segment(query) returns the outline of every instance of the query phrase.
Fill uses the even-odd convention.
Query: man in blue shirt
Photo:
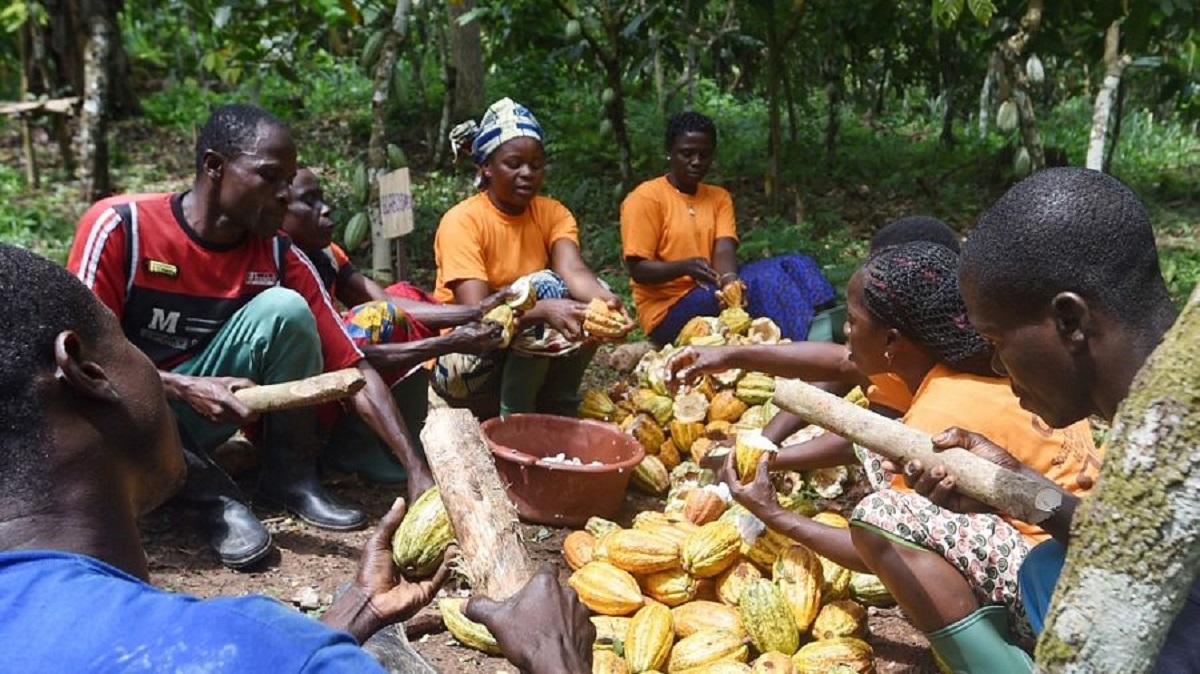
[[[6,318],[0,335],[0,585],[0,670],[8,672],[369,672],[382,670],[358,645],[384,626],[406,619],[428,603],[448,574],[445,564],[432,579],[413,584],[400,577],[391,560],[388,542],[405,514],[402,499],[385,515],[364,549],[358,573],[346,591],[318,622],[264,597],[202,599],[161,591],[148,584],[149,570],[137,527],[137,516],[162,503],[185,481],[185,466],[178,435],[155,365],[126,339],[114,315],[65,269],[22,249],[0,243],[0,315]],[[509,658],[530,672],[590,672],[590,644],[595,635],[577,598],[545,569],[517,595],[503,604],[473,599],[466,612],[493,630]]]

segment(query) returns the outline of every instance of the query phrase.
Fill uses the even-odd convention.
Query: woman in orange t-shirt
[[[733,203],[728,190],[702,182],[710,168],[717,141],[717,130],[711,119],[698,113],[684,112],[671,117],[666,128],[666,146],[670,169],[667,174],[640,184],[624,201],[621,208],[621,230],[623,253],[630,276],[639,321],[646,335],[657,344],[672,343],[686,322],[695,316],[716,316],[721,309],[715,289],[742,282],[746,287],[747,311],[753,316],[769,316],[779,325],[784,337],[797,341],[806,339],[814,312],[836,300],[836,293],[810,257],[795,254],[749,263],[739,270],[736,255],[738,241]]]
[[[451,208],[442,218],[435,237],[437,272],[435,297],[445,302],[470,305],[517,282],[528,283],[538,301],[518,318],[517,331],[509,348],[478,355],[452,353],[439,358],[434,369],[433,388],[451,403],[466,406],[482,416],[528,412],[540,412],[573,416],[579,404],[578,388],[584,372],[596,349],[595,341],[584,334],[583,325],[589,300],[599,298],[626,317],[625,333],[633,327],[619,299],[594,275],[581,258],[576,220],[561,202],[538,195],[544,179],[545,158],[540,124],[528,109],[506,98],[491,105],[478,128],[472,122],[458,127],[450,134],[455,143],[471,137],[471,156],[479,167],[480,192]]]
[[[735,498],[769,526],[848,568],[877,574],[916,626],[928,635],[936,651],[957,671],[963,640],[1005,644],[989,652],[994,672],[1027,671],[1027,659],[1020,646],[1032,644],[1018,593],[1017,572],[1026,553],[1047,534],[1033,525],[989,513],[961,514],[944,510],[907,488],[901,478],[884,471],[884,463],[874,453],[856,448],[874,491],[855,505],[849,530],[826,526],[786,510],[778,504],[765,470],[749,485],[739,485],[730,462],[721,472]],[[957,285],[957,255],[941,245],[921,242],[886,249],[871,257],[849,282],[847,333],[851,360],[864,375],[895,373],[913,394],[902,423],[935,435],[954,425],[1003,439],[1018,458],[1072,492],[1086,491],[1093,484],[1098,468],[1097,454],[1086,421],[1056,432],[1021,406],[1005,378],[990,371],[991,347],[969,324]],[[796,465],[798,457],[785,456],[787,449],[774,459],[780,465]],[[981,629],[997,639],[977,638]]]

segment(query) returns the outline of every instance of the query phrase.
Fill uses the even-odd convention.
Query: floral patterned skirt
[[[1018,583],[1018,571],[1032,545],[1017,529],[997,515],[956,513],[937,506],[919,494],[890,489],[892,474],[883,470],[878,456],[860,447],[855,447],[869,480],[876,491],[861,500],[852,512],[851,521],[866,526],[899,543],[913,546],[939,554],[958,570],[968,582],[981,606],[1002,605],[1008,610],[1013,635],[1021,646],[1031,648],[1034,641],[1021,599]]]

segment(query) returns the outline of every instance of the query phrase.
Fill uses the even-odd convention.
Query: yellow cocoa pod
[[[745,306],[745,294],[746,288],[745,284],[742,280],[738,279],[724,285],[721,289],[716,292],[718,299],[723,306],[731,308],[739,308]]]
[[[485,625],[469,620],[463,613],[463,608],[467,600],[462,598],[441,599],[438,604],[446,628],[455,639],[464,646],[493,655],[503,655],[500,648],[494,637]]]
[[[667,439],[660,447],[658,457],[668,471],[672,470],[682,462],[682,458],[677,445],[673,439]]]
[[[733,391],[719,391],[710,402],[708,412],[708,422],[723,421],[731,424],[737,421],[748,408],[747,404],[738,398]]]
[[[699,337],[707,337],[718,333],[719,325],[717,319],[710,317],[697,316],[689,320],[680,331],[676,339],[677,346],[686,346],[692,343],[693,339]]]
[[[742,555],[757,564],[764,569],[770,569],[779,555],[784,549],[793,544],[792,540],[782,534],[766,528],[752,543],[748,544],[743,541],[741,549]]]
[[[681,555],[682,568],[697,577],[706,578],[716,576],[727,569],[737,560],[742,540],[737,528],[731,523],[717,520],[704,525],[690,535],[681,548]]]
[[[751,325],[752,320],[749,314],[741,307],[730,307],[721,311],[718,317],[719,322],[725,327],[728,333],[735,335],[743,335],[747,333]]]
[[[740,613],[736,608],[715,601],[695,600],[673,608],[673,624],[677,638],[684,638],[700,632],[723,630],[738,635],[745,635],[745,630],[742,624]]]
[[[822,603],[827,603],[848,598],[850,582],[853,574],[850,570],[825,557],[818,557],[821,563],[823,580],[822,591]]]
[[[583,328],[590,335],[602,338],[618,338],[624,335],[625,319],[620,312],[610,308],[605,300],[598,298],[594,298],[589,302],[586,312]]]
[[[574,589],[583,603],[596,614],[619,616],[631,614],[642,606],[644,601],[637,583],[631,574],[607,562],[601,561],[592,561],[573,573],[568,580],[568,585]]]
[[[747,639],[745,635],[726,631],[715,630],[696,633],[682,639],[675,645],[671,652],[667,672],[680,672],[719,661],[745,662],[748,657]]]
[[[589,617],[596,630],[596,640],[593,645],[593,650],[612,650],[615,643],[623,644],[626,637],[631,618],[621,616],[593,616]]]
[[[592,388],[584,392],[578,411],[579,417],[611,422],[616,418],[617,406],[605,392]]]
[[[743,376],[738,382],[735,389],[736,397],[748,405],[758,405],[763,404],[771,400],[774,394],[775,386],[775,381],[774,377],[760,373],[752,372]]]
[[[655,526],[663,526],[671,524],[671,520],[663,513],[655,511],[643,511],[636,514],[632,522],[632,528],[637,529],[645,529]]]
[[[642,579],[640,585],[645,595],[654,600],[669,607],[675,607],[692,601],[695,597],[697,589],[697,584],[695,579],[680,569],[673,569],[649,574]]]
[[[439,567],[445,551],[454,540],[453,528],[437,487],[433,487],[425,492],[409,507],[404,519],[393,536],[391,543],[393,561],[406,577],[423,578],[433,575]]]
[[[629,674],[629,669],[623,657],[617,655],[614,651],[608,650],[593,650],[593,657],[592,674]]]
[[[638,411],[651,415],[660,425],[666,424],[671,420],[673,413],[673,400],[666,396],[660,395],[650,389],[637,389],[631,399]]]
[[[702,666],[679,671],[677,674],[752,674],[752,670],[747,664],[739,662],[726,660],[713,662]]]
[[[666,438],[662,427],[652,415],[643,412],[639,412],[623,422],[622,430],[636,438],[648,455],[653,455],[657,454]]]
[[[646,523],[641,528],[645,531],[651,532],[663,538],[672,542],[681,547],[683,543],[687,538],[690,533],[670,523]]]
[[[630,623],[624,645],[624,656],[631,674],[641,674],[650,670],[661,670],[666,664],[669,657],[674,635],[670,610],[659,604],[645,606],[636,612]]]
[[[750,581],[744,588],[739,599],[739,608],[744,626],[758,652],[778,651],[784,653],[795,653],[799,646],[800,635],[791,612],[778,586],[764,579]]]
[[[631,529],[612,532],[606,539],[606,552],[608,561],[615,566],[635,574],[648,574],[678,567],[680,562],[680,546],[672,541],[648,531]]]
[[[696,440],[704,436],[705,426],[701,421],[691,422],[685,422],[677,419],[669,422],[668,429],[671,437],[675,442],[680,451],[689,451]]]
[[[709,335],[692,337],[689,343],[690,345],[699,346],[720,346],[726,344],[726,340],[724,336],[720,334],[713,334]]]
[[[774,581],[780,589],[793,617],[797,630],[806,633],[821,609],[822,585],[822,567],[818,556],[803,545],[794,544],[782,550],[772,568]]]
[[[760,429],[764,428],[772,416],[768,411],[768,406],[764,404],[760,404],[749,407],[734,426],[743,429]]]
[[[762,579],[762,573],[754,564],[747,560],[743,559],[737,561],[728,569],[716,578],[718,598],[722,603],[733,606],[737,606],[742,592],[747,583],[753,580]]]
[[[878,577],[872,574],[852,572],[850,583],[850,594],[856,601],[869,606],[888,607],[896,605],[894,597]]]
[[[483,322],[498,325],[502,328],[501,337],[501,348],[508,348],[515,333],[516,320],[514,310],[508,304],[500,304],[489,311],[483,318]]]
[[[867,674],[874,671],[874,659],[871,647],[864,641],[854,638],[843,637],[833,639],[816,641],[808,644],[795,653],[792,659],[796,674],[827,674],[831,672],[845,672],[849,674]]]
[[[718,519],[726,510],[728,505],[717,492],[711,489],[698,488],[690,490],[686,499],[683,511],[684,518],[696,525],[705,525]]]
[[[759,656],[752,664],[752,670],[753,674],[794,674],[795,670],[792,660],[790,656],[777,652],[767,652]]]
[[[823,511],[812,516],[812,521],[834,527],[845,529],[849,527],[849,522],[841,515],[832,511]]]
[[[622,529],[619,524],[603,518],[594,516],[589,518],[585,524],[585,530],[592,534],[598,540],[605,534],[614,531]]]
[[[822,607],[812,626],[812,634],[815,639],[821,640],[842,637],[865,638],[868,624],[866,609],[860,604],[850,600],[838,600],[829,603]]]
[[[648,455],[633,469],[632,482],[634,487],[645,493],[656,496],[664,494],[668,491],[670,485],[668,472],[665,466],[657,456]]]
[[[716,389],[713,383],[712,378],[706,375],[701,378],[698,383],[693,386],[693,390],[702,394],[709,402],[716,394]]]
[[[572,570],[576,570],[592,561],[595,552],[596,540],[594,536],[586,531],[573,531],[564,538],[563,549],[563,555],[568,565]]]
[[[742,484],[748,484],[754,480],[757,472],[760,461],[763,456],[777,452],[779,448],[758,430],[748,430],[737,433],[735,444],[737,471]]]

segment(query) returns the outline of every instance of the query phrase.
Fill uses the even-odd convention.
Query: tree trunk
[[[462,26],[458,19],[475,8],[475,0],[451,0],[448,4],[449,22],[449,41],[455,75],[454,80],[452,117],[457,120],[468,119],[480,114],[484,107],[484,73],[479,20],[473,20]]]
[[[1111,136],[1111,140],[1108,144],[1103,167],[1103,171],[1107,173],[1111,173],[1111,165],[1118,145],[1122,127],[1124,103],[1127,89],[1126,81],[1123,78],[1118,86],[1117,97],[1113,114],[1113,126]]]
[[[81,175],[84,200],[95,201],[111,193],[108,158],[107,132],[110,115],[110,65],[115,27],[109,20],[101,2],[86,2],[84,6],[84,22],[87,32],[83,62],[84,79],[78,144],[81,151]]]
[[[524,586],[537,569],[523,543],[515,507],[505,491],[491,454],[483,441],[479,423],[468,410],[441,408],[432,410],[421,436],[431,470],[440,489],[442,499],[453,526],[460,553],[458,566],[468,579],[474,592],[498,601],[508,598]]]
[[[1002,70],[1002,62],[998,51],[993,51],[989,58],[988,68],[980,91],[979,104],[979,134],[981,138],[986,137],[989,129],[989,119],[992,102],[994,97],[993,93],[998,77]]]
[[[1037,128],[1036,119],[1031,101],[1027,93],[1028,87],[1021,58],[1039,30],[1042,19],[1044,0],[1029,0],[1026,11],[1020,22],[1020,28],[1016,33],[1000,44],[999,51],[1005,63],[1005,72],[1012,89],[1012,96],[1018,110],[1023,143],[1031,157],[1031,170],[1035,172],[1045,167],[1045,157],[1044,146]]]
[[[1174,618],[1186,598],[1200,564],[1200,411],[1200,356],[1194,346],[1200,339],[1200,286],[1192,294],[1181,315],[1135,378],[1128,397],[1118,410],[1096,488],[1080,505],[1071,528],[1072,540],[1036,652],[1040,669],[1047,672],[1076,671],[1125,673],[1149,671]]]
[[[367,211],[371,223],[372,245],[372,276],[384,286],[395,280],[396,274],[393,268],[392,253],[388,239],[383,236],[382,223],[379,207],[379,194],[378,179],[387,169],[386,143],[388,124],[388,107],[393,72],[400,48],[406,39],[412,0],[398,0],[392,18],[391,29],[387,35],[374,71],[374,91],[372,99],[372,126],[368,144],[367,173],[370,187]]]
[[[1120,53],[1120,19],[1112,22],[1106,31],[1104,56],[1105,72],[1103,82],[1096,96],[1085,166],[1087,169],[1104,170],[1105,143],[1114,100],[1125,68],[1131,63],[1131,56]]]
[[[766,84],[766,92],[768,108],[768,152],[766,173],[764,177],[764,193],[770,204],[775,205],[779,184],[779,160],[781,149],[780,81],[782,77],[782,59],[780,42],[776,25],[773,19],[773,3],[767,3],[772,11],[767,15],[766,36],[767,63]]]
[[[437,32],[437,50],[441,66],[441,80],[443,84],[443,95],[435,148],[434,161],[434,166],[441,166],[448,152],[456,152],[457,149],[450,149],[448,142],[448,133],[453,124],[470,119],[474,119],[478,113],[472,113],[464,117],[455,118],[453,113],[457,71],[454,66],[449,52],[447,31],[438,25]],[[455,162],[457,155],[448,157],[451,163]]]
[[[949,147],[954,145],[956,141],[953,134],[953,122],[956,110],[955,105],[955,91],[957,87],[957,68],[954,60],[955,52],[954,35],[947,31],[939,31],[938,51],[940,70],[939,83],[944,104],[940,142],[944,145]]]
[[[625,99],[622,80],[618,61],[609,62],[605,62],[606,83],[614,92],[612,104],[606,107],[606,111],[612,126],[614,138],[618,151],[620,176],[623,192],[633,188],[634,178],[632,166],[632,153],[625,116]]]
[[[661,54],[662,52],[661,37],[656,29],[651,29],[650,35],[651,45],[653,56],[652,66],[656,97],[656,107],[659,115],[665,117],[666,113],[666,103],[664,71]]]

